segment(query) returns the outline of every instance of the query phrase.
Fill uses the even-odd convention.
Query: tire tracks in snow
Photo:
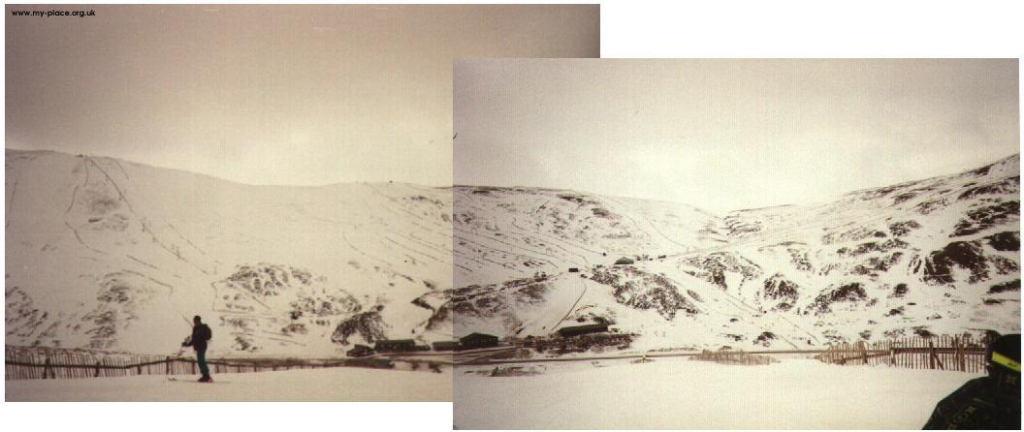
[[[88,167],[83,160],[80,166],[84,167],[85,175],[84,182],[80,185],[76,184],[73,190],[70,202],[62,217],[64,223],[72,232],[78,242],[89,250],[103,255],[107,255],[107,253],[90,245],[83,240],[78,230],[68,220],[68,215],[74,207],[77,197],[78,190],[88,184],[90,179],[90,172]]]
[[[139,222],[141,226],[142,231],[148,234],[157,245],[172,255],[178,260],[189,265],[207,275],[212,275],[210,271],[183,257],[180,250],[176,248],[172,248],[166,244],[159,238],[146,221],[146,219],[137,213],[125,193],[113,178],[91,157],[85,156],[86,160],[90,163],[103,174],[107,181],[115,190],[120,198]]]
[[[570,308],[566,313],[551,329],[552,331],[558,327],[563,322],[573,313],[580,302],[587,292],[588,288],[586,284],[581,279],[583,278],[577,278],[577,282],[583,287],[582,292]]]

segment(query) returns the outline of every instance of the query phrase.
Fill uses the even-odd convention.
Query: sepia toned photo
[[[1017,59],[690,59],[686,60],[580,59],[459,59],[455,63],[454,224],[454,289],[449,296],[456,336],[454,422],[459,429],[1020,429],[1019,65]]]
[[[599,53],[599,8],[595,5],[394,5],[248,6],[8,5],[6,19],[5,284],[5,401],[451,401],[453,390],[453,314],[443,298],[453,289],[452,180],[452,61],[458,57],[597,57]]]

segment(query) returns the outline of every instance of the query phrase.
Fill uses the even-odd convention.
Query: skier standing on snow
[[[193,327],[191,336],[183,342],[182,347],[191,346],[195,349],[198,365],[202,376],[198,382],[212,382],[205,356],[207,349],[207,342],[212,339],[212,331],[206,324],[201,323],[201,317],[197,315],[193,320]]]
[[[986,357],[988,368],[988,376],[971,380],[954,392],[939,402],[924,429],[1004,429],[1021,430],[1020,343],[1020,334],[1000,336],[988,346]]]

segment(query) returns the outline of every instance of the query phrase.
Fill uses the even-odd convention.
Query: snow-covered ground
[[[634,364],[622,362],[596,367],[589,363],[549,363],[541,376],[492,377],[472,372],[485,371],[486,367],[456,368],[455,425],[465,429],[817,429],[919,429],[927,420],[938,401],[976,375],[966,373],[859,366],[832,366],[806,359],[786,359],[772,366],[729,366],[697,361],[660,359],[652,363]]]
[[[444,402],[452,400],[452,374],[450,369],[443,369],[443,373],[414,372],[352,368],[323,369],[215,375],[215,384],[195,383],[195,376],[174,376],[175,382],[161,375],[109,378],[42,380],[22,380],[6,381],[5,395],[6,401],[307,401],[373,402],[430,401]]]

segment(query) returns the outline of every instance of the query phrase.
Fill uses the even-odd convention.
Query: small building
[[[614,264],[617,265],[630,265],[635,263],[635,262],[632,258],[626,257],[622,257],[617,260],[616,260]]]
[[[459,341],[438,341],[432,343],[433,350],[438,351],[452,351],[457,350],[460,346]]]
[[[589,324],[585,325],[563,327],[557,330],[561,337],[572,337],[586,334],[607,332],[609,327],[608,324]]]
[[[667,255],[659,255],[657,258],[661,260],[666,259]]]
[[[460,341],[461,349],[468,349],[493,347],[498,345],[498,337],[493,335],[478,333],[473,333],[461,338]]]
[[[581,270],[578,269],[580,268],[572,267],[568,269],[568,272],[573,273],[577,273]]]
[[[365,357],[374,354],[374,349],[369,346],[360,344],[356,344],[354,347],[346,352],[347,356],[352,357]]]
[[[403,339],[399,340],[380,340],[375,343],[374,350],[378,352],[397,352],[412,351],[416,350],[416,345],[414,339]]]

